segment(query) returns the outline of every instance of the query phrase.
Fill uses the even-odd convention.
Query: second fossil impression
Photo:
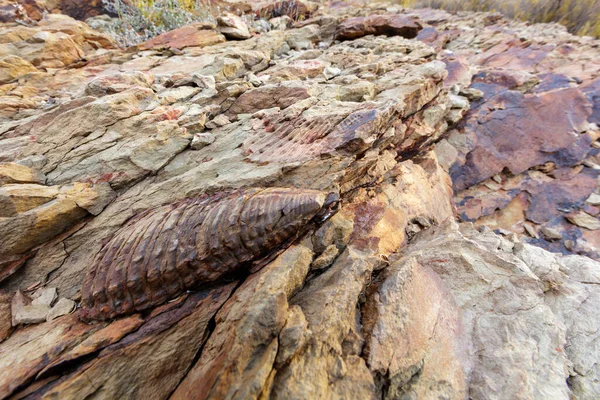
[[[265,257],[275,248],[292,238],[313,218],[323,216],[336,203],[337,197],[320,191],[282,188],[252,189],[196,198],[192,198],[146,211],[135,218],[118,231],[100,251],[83,283],[81,316],[83,320],[108,319],[146,309],[160,304],[181,294],[199,283],[215,281],[239,268],[242,264]]]

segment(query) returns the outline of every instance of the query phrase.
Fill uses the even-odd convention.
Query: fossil
[[[248,160],[255,162],[290,162],[303,161],[317,157],[347,146],[351,146],[353,141],[360,140],[362,131],[376,130],[375,126],[378,122],[378,114],[376,110],[366,109],[356,111],[341,119],[336,115],[321,116],[308,119],[301,117],[291,121],[274,121],[264,120],[263,125],[257,129],[244,143],[243,147]]]
[[[267,256],[272,250],[294,238],[311,220],[328,217],[337,202],[337,195],[319,191],[282,188],[251,189],[187,199],[168,205],[149,210],[137,216],[120,229],[99,252],[83,283],[81,320],[108,319],[146,309],[163,303],[202,283],[215,281],[251,262]]]

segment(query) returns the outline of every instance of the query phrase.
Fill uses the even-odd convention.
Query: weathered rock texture
[[[3,25],[0,46],[0,372],[0,398],[263,399],[436,398],[453,399],[595,399],[599,397],[600,267],[598,260],[598,150],[599,42],[571,36],[558,26],[508,22],[493,14],[451,14],[429,10],[400,10],[387,3],[333,2],[324,6],[301,1],[257,2],[227,1],[236,9],[266,18],[247,40],[242,20],[227,15],[216,29],[203,23],[182,28],[125,51],[115,49],[111,39],[64,15],[51,15],[32,27]]]

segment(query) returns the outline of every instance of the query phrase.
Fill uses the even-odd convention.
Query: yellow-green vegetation
[[[145,41],[161,33],[187,25],[194,22],[205,21],[214,22],[214,13],[218,14],[220,10],[213,10],[210,0],[103,0],[106,9],[118,16],[110,24],[102,26],[103,30],[112,35],[121,46],[125,47]]]
[[[508,17],[535,22],[557,22],[566,26],[571,33],[600,37],[600,0],[401,0],[400,3],[407,7],[426,7],[439,8],[451,11],[459,11],[463,10],[474,11],[495,11],[500,12]]]

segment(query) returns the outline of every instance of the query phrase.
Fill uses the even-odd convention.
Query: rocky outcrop
[[[596,109],[597,84],[600,68],[596,41],[590,38],[580,38],[567,34],[564,28],[556,25],[529,25],[483,14],[453,15],[441,11],[418,10],[410,13],[433,25],[426,28],[427,34],[420,33],[420,39],[444,51],[442,57],[451,71],[452,82],[457,93],[461,92],[472,100],[472,107],[464,119],[436,148],[436,153],[452,177],[456,194],[455,200],[461,219],[490,227],[504,233],[515,232],[528,242],[565,254],[579,253],[598,259],[599,235],[591,228],[595,223],[580,225],[573,223],[575,215],[598,221],[598,210],[585,200],[598,191],[599,164],[598,153],[598,125],[595,117]],[[550,229],[561,236],[548,234]]]
[[[216,27],[200,23],[171,31],[129,50],[114,49],[111,40],[66,16],[51,16],[33,27],[4,26],[7,53],[0,70],[0,208],[0,371],[0,398],[282,398],[525,398],[598,398],[598,321],[600,265],[596,258],[598,206],[597,43],[546,25],[532,27],[486,14],[451,15],[444,12],[336,2],[327,8],[303,1],[247,4],[246,10],[271,20],[265,30],[246,35],[244,20],[229,14]],[[57,41],[74,44],[66,52],[48,52]],[[534,244],[569,254],[551,253]]]
[[[63,14],[82,21],[95,16],[105,14],[109,12],[105,3],[101,0],[4,0],[0,0],[0,22],[4,23],[22,21],[28,22],[39,21],[43,19],[45,13]]]
[[[597,396],[597,367],[583,360],[600,338],[596,329],[598,322],[587,305],[579,308],[584,300],[597,305],[598,295],[594,277],[600,270],[600,263],[581,256],[560,257],[528,244],[508,240],[489,232],[479,232],[469,224],[458,226],[453,223],[446,224],[418,234],[399,259],[393,260],[371,286],[364,313],[368,315],[366,350],[370,364],[379,366],[377,372],[386,383],[384,397],[396,398],[400,395],[428,396],[434,393],[451,398],[463,398],[467,386],[471,398],[587,398]],[[389,325],[403,327],[400,334],[387,329]],[[566,310],[581,309],[575,317]],[[573,349],[589,349],[581,353]],[[581,274],[591,277],[588,282]]]

